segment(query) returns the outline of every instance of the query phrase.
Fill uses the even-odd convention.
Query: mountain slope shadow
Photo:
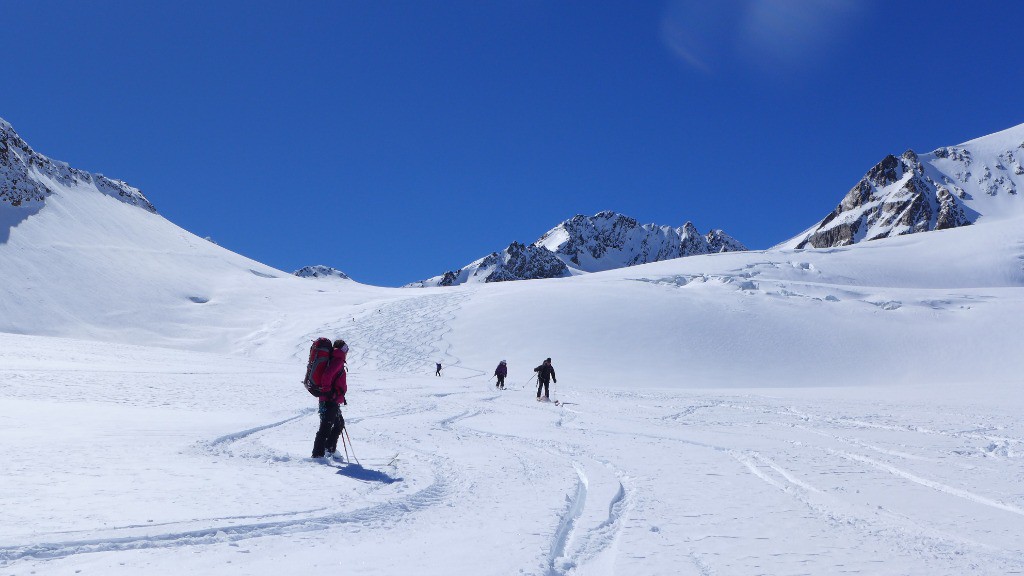
[[[11,230],[32,216],[38,213],[43,207],[42,202],[36,206],[24,207],[15,207],[0,205],[0,244],[4,244],[8,242]]]

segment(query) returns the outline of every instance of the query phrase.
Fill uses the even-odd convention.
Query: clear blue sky
[[[955,144],[1024,122],[1021,25],[1024,21],[1024,2],[843,0],[471,1],[168,2],[0,0],[5,51],[0,63],[0,114],[43,155],[135,184],[170,221],[239,253],[289,272],[308,264],[330,264],[369,284],[398,285],[435,275],[518,241],[530,242],[565,218],[610,209],[653,223],[723,229],[752,248],[765,248],[793,236],[828,213],[854,183],[886,154]]]

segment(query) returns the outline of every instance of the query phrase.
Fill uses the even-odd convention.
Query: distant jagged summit
[[[335,268],[323,265],[305,266],[292,274],[304,278],[335,278],[348,280],[351,279],[347,274]]]
[[[90,186],[102,193],[119,199],[126,203],[140,207],[156,214],[156,209],[139,190],[122,181],[108,178],[100,174],[94,174],[73,168],[66,163],[52,160],[36,152],[17,134],[9,123],[0,118],[0,204],[15,207],[38,207],[55,191],[49,182],[55,182],[66,187]]]
[[[414,287],[450,286],[471,282],[492,282],[563,277],[700,254],[747,250],[742,244],[721,230],[715,230],[703,235],[689,222],[677,228],[652,224],[641,225],[634,219],[612,211],[604,211],[590,217],[578,215],[557,225],[530,246],[514,242],[500,252],[495,252],[454,271],[408,285]]]
[[[714,230],[705,235],[700,233],[690,221],[677,228],[652,224],[641,225],[633,218],[611,211],[603,211],[591,217],[579,215],[563,222],[542,236],[534,245],[548,249],[573,268],[585,272],[593,272],[700,254],[747,250],[742,244],[720,230]]]
[[[494,252],[455,271],[448,271],[439,276],[407,285],[407,287],[427,287],[450,286],[473,282],[497,282],[517,280],[566,277],[571,275],[569,267],[553,253],[541,247],[514,242],[500,252]]]
[[[920,156],[910,149],[898,157],[889,155],[871,169],[846,195],[835,209],[815,226],[779,246],[783,248],[820,248],[850,245],[858,242],[921,232],[971,225],[984,218],[999,218],[1024,212],[1024,201],[1017,198],[1018,190],[1024,187],[1024,124],[956,146],[948,146]]]

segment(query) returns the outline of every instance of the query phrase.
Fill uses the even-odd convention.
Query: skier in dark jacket
[[[557,384],[557,379],[555,375],[555,371],[551,363],[551,358],[546,358],[542,364],[534,369],[537,374],[538,383],[537,398],[540,399],[542,388],[544,393],[543,397],[545,400],[549,399],[549,380]]]
[[[494,373],[497,378],[496,387],[499,389],[505,389],[504,381],[507,375],[507,365],[505,360],[501,360]]]
[[[440,362],[436,362],[436,367],[435,376],[441,376],[442,365]]]
[[[321,377],[322,381],[328,383],[324,388],[324,393],[319,398],[319,405],[320,425],[316,434],[312,454],[312,458],[321,458],[327,455],[334,455],[336,451],[336,446],[345,424],[340,409],[340,404],[347,404],[344,396],[347,392],[346,359],[349,348],[344,341],[339,339],[334,342],[329,365]]]

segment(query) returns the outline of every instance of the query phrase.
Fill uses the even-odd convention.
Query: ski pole
[[[358,465],[362,466],[354,452],[354,446],[352,446],[352,443],[346,427],[342,430],[344,434],[348,439],[348,443],[352,448],[352,456]]]
[[[343,448],[345,452],[345,459],[347,463],[349,460],[348,450],[347,443],[345,437],[345,429],[343,426],[342,430],[341,439],[343,444]]]

